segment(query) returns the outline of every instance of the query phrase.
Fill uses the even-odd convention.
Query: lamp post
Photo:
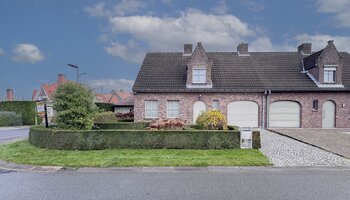
[[[79,74],[79,66],[71,64],[67,64],[68,66],[76,69],[77,71],[77,83],[79,83],[80,79],[80,77],[87,74],[88,73],[85,73]]]

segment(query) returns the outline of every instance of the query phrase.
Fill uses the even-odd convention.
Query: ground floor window
[[[153,100],[151,101],[145,101],[145,118],[158,118],[158,101]]]
[[[170,100],[168,101],[167,102],[167,118],[176,118],[180,117],[180,104],[178,100]]]

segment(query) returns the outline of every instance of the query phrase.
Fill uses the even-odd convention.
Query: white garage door
[[[227,120],[229,125],[233,125],[241,127],[258,127],[258,104],[254,102],[248,101],[239,101],[235,102],[232,102],[228,104],[227,113]]]
[[[298,103],[290,101],[277,101],[279,102],[275,102],[270,105],[269,116],[269,127],[272,128],[279,128],[277,127],[284,128],[296,128],[300,127],[300,106]]]
[[[195,124],[198,117],[201,113],[206,111],[206,106],[204,102],[202,101],[196,101],[193,106],[193,124]]]

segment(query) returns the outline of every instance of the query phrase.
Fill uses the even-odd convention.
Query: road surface
[[[0,130],[0,144],[3,143],[15,140],[21,139],[28,138],[29,128],[30,127],[12,128],[7,128],[1,127]]]

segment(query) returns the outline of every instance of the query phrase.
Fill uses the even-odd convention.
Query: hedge
[[[207,130],[190,130],[186,131],[182,130],[163,131],[139,130],[98,130],[82,131],[60,130],[38,126],[34,126],[30,128],[29,139],[30,144],[42,148],[68,150],[96,150],[114,148],[150,149],[159,149],[163,148],[174,149],[231,149],[240,148],[240,136],[239,132],[229,131]]]
[[[148,125],[150,123],[146,122],[115,122],[111,123],[94,123],[94,129],[122,129],[137,130],[141,130],[145,129]]]
[[[36,106],[36,102],[30,101],[3,101],[5,102],[0,102],[0,111],[5,111],[14,112],[22,115],[23,123],[25,125],[35,125],[35,118],[37,115]]]
[[[101,110],[106,112],[107,111],[115,112],[114,111],[114,104],[108,103],[103,103],[97,102],[95,103],[97,107]]]
[[[260,133],[259,131],[253,131],[252,146],[253,149],[259,149],[261,148],[261,144]]]
[[[6,126],[4,127],[13,126],[18,126],[23,125],[22,118],[21,114],[16,114],[15,112],[1,111],[0,112],[0,127]]]

